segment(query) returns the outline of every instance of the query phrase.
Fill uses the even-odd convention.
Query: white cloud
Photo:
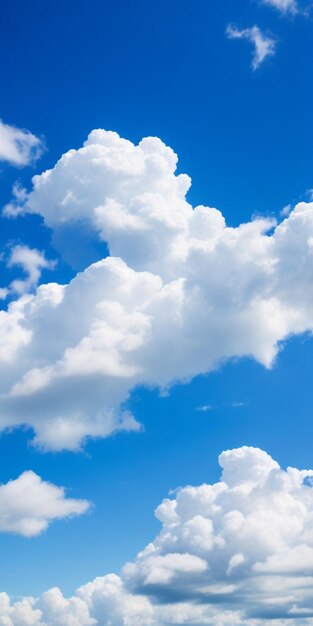
[[[293,14],[297,13],[298,9],[298,5],[297,0],[262,0],[262,3],[265,5],[271,6],[279,10],[280,12],[285,13],[289,13]]]
[[[40,279],[42,270],[47,269],[53,270],[55,266],[55,262],[46,259],[44,253],[36,249],[32,249],[24,245],[17,245],[12,248],[9,260],[7,265],[10,267],[19,266],[27,275],[25,279],[15,279],[10,285],[10,289],[18,294],[22,294],[30,290],[36,286]]]
[[[17,128],[7,124],[0,120],[0,161],[6,161],[16,166],[25,166],[30,164],[39,158],[43,151],[43,145],[42,140],[37,137],[27,130]]]
[[[258,218],[234,228],[227,227],[218,209],[201,206],[193,207],[185,200],[190,181],[186,175],[175,175],[177,156],[157,138],[146,138],[136,146],[113,133],[98,130],[92,133],[82,149],[68,151],[53,169],[33,178],[33,189],[19,211],[39,212],[55,234],[66,225],[68,230],[67,247],[72,246],[71,229],[89,229],[94,237],[107,242],[111,256],[89,266],[66,285],[54,283],[39,286],[35,294],[26,294],[8,305],[8,311],[0,311],[0,428],[28,423],[35,431],[37,445],[52,449],[77,449],[87,436],[107,436],[116,431],[139,429],[135,419],[123,409],[131,391],[137,385],[155,386],[165,390],[174,382],[187,381],[194,376],[212,371],[228,358],[250,356],[268,368],[272,366],[282,341],[293,334],[313,331],[313,296],[311,288],[313,277],[313,203],[300,203],[277,227],[272,220]]]
[[[293,208],[291,204],[287,204],[289,205],[285,205],[280,211],[280,215],[283,217],[288,217],[290,214]]]
[[[226,29],[227,36],[231,39],[242,39],[246,40],[252,44],[254,48],[254,52],[252,62],[252,66],[253,70],[258,69],[269,56],[273,56],[275,54],[276,42],[274,38],[262,32],[258,26],[254,26],[250,28],[243,29],[239,29],[230,25]]]
[[[134,592],[144,593],[154,599],[156,603],[168,601],[176,602],[183,598],[187,599],[203,607],[204,623],[211,623],[210,612],[206,621],[207,610],[215,606],[222,610],[240,611],[242,623],[261,617],[288,619],[294,613],[306,610],[313,616],[311,589],[313,577],[313,535],[311,527],[313,516],[313,489],[306,484],[305,478],[313,476],[313,470],[298,470],[292,467],[285,471],[266,453],[256,448],[243,447],[221,453],[220,461],[223,470],[221,481],[213,485],[189,486],[179,490],[174,499],[165,499],[155,512],[163,526],[160,534],[137,558],[135,562],[125,566],[122,573],[124,584]],[[184,558],[196,557],[206,564],[201,571],[187,569],[185,565],[176,569],[171,577],[163,582],[159,564],[177,554]]]
[[[6,205],[3,210],[3,213],[5,216],[15,218],[19,213],[19,205],[20,205],[27,200],[27,192],[26,188],[21,185],[20,181],[16,181],[13,186],[12,191],[12,198],[11,202]]]
[[[0,623],[11,626],[93,626],[166,626],[172,625],[183,626],[313,626],[312,584],[313,580],[313,490],[306,483],[306,477],[313,477],[313,470],[283,469],[267,454],[258,448],[243,447],[223,452],[219,458],[223,470],[221,479],[218,483],[180,488],[174,498],[164,500],[155,512],[162,525],[161,533],[137,556],[134,562],[125,564],[120,576],[112,574],[97,578],[79,588],[71,598],[66,599],[58,588],[51,589],[39,598],[25,598],[15,604],[4,593],[0,597]]]
[[[207,412],[213,410],[214,407],[211,405],[204,405],[197,407],[197,411],[203,412]]]
[[[6,299],[9,293],[9,292],[8,288],[0,288],[0,300],[3,299],[3,300]]]
[[[0,299],[6,300],[6,297],[20,295],[32,291],[37,285],[41,277],[42,271],[46,269],[51,270],[55,268],[56,262],[54,261],[47,260],[44,253],[36,249],[32,249],[24,245],[16,245],[11,248],[10,255],[6,264],[8,268],[19,267],[26,276],[23,278],[14,279],[7,287],[0,287]]]
[[[89,509],[90,503],[85,500],[80,500],[67,498],[63,488],[44,481],[34,471],[25,471],[16,479],[0,485],[0,532],[14,533],[29,537],[39,535],[55,520],[83,514]]]

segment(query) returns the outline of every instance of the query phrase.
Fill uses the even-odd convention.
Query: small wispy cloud
[[[9,293],[9,290],[6,288],[0,288],[0,300],[5,300],[7,297]]]
[[[276,9],[285,14],[287,13],[294,14],[298,12],[298,4],[297,0],[262,0],[262,4],[265,5],[271,6]]]
[[[241,400],[243,401],[235,401],[231,403],[232,408],[240,408],[247,407],[249,404],[249,402],[245,400]]]
[[[290,214],[293,208],[292,204],[289,204],[285,206],[280,210],[280,216],[284,217],[288,217]]]
[[[10,256],[6,264],[8,268],[12,268],[17,267],[21,268],[26,277],[13,280],[8,287],[0,287],[0,299],[4,300],[11,294],[23,295],[22,294],[30,291],[36,287],[40,279],[43,270],[53,270],[56,265],[56,261],[46,259],[44,253],[36,249],[32,249],[24,245],[16,245],[11,250]]]
[[[30,164],[37,160],[42,155],[44,148],[42,140],[27,130],[17,128],[17,127],[6,124],[0,119],[0,161],[6,161],[15,166],[22,167]]]
[[[12,193],[12,198],[10,202],[3,207],[2,213],[5,217],[12,218],[16,217],[24,212],[24,206],[26,202],[27,198],[27,190],[21,185],[20,181],[16,181],[13,186]]]
[[[27,277],[21,280],[17,279],[11,283],[11,289],[16,293],[21,294],[36,286],[41,276],[41,272],[45,269],[53,270],[57,262],[48,260],[43,253],[36,249],[31,249],[27,246],[23,245],[17,245],[12,249],[10,258],[8,262],[8,267],[20,266],[25,273]]]
[[[250,28],[243,29],[239,29],[233,26],[228,25],[226,32],[227,37],[231,39],[242,39],[246,40],[252,44],[254,48],[254,52],[252,62],[252,67],[254,71],[258,69],[269,56],[273,56],[275,54],[276,46],[276,42],[273,37],[265,34],[257,25]]]
[[[196,410],[200,412],[208,412],[208,411],[225,409],[234,408],[241,408],[246,407],[249,405],[249,401],[245,400],[240,400],[238,401],[234,401],[229,404],[229,403],[218,405],[210,405],[210,404],[198,406]]]
[[[214,407],[211,405],[205,405],[197,407],[197,411],[204,412],[206,412],[212,410]]]

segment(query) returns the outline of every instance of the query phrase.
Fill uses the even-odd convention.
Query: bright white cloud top
[[[20,534],[26,537],[32,537],[41,534],[53,521],[83,514],[90,508],[90,503],[85,500],[67,498],[63,488],[42,480],[34,471],[25,471],[16,479],[0,485],[0,532]],[[2,615],[0,610],[0,625]]]
[[[83,148],[67,152],[54,167],[33,179],[33,187],[22,206],[14,206],[14,212],[32,212],[42,215],[46,224],[56,234],[66,229],[71,243],[70,233],[87,229],[108,246],[111,256],[89,266],[66,285],[52,283],[39,286],[36,293],[27,293],[11,303],[6,311],[0,311],[0,428],[4,429],[26,423],[34,429],[36,445],[55,450],[77,449],[87,436],[107,436],[116,431],[138,429],[136,419],[122,408],[134,387],[140,385],[164,387],[213,370],[226,360],[235,357],[252,357],[267,367],[271,366],[283,340],[291,335],[313,331],[313,203],[300,203],[278,226],[270,219],[258,218],[234,228],[227,227],[221,212],[204,206],[192,207],[185,198],[191,181],[187,175],[175,175],[177,156],[157,138],[145,138],[136,146],[112,132],[92,131]]]
[[[264,62],[267,58],[275,54],[276,42],[274,38],[264,33],[257,25],[250,28],[242,29],[229,25],[226,30],[227,37],[231,39],[242,39],[248,41],[253,45],[254,51],[252,61],[252,67],[255,72]]]
[[[43,147],[42,140],[27,130],[17,128],[7,124],[0,120],[0,161],[6,161],[15,166],[23,167],[30,164],[38,159],[41,155],[43,151]]]
[[[134,562],[125,565],[120,577],[113,574],[98,578],[79,588],[72,598],[66,600],[59,589],[51,589],[39,599],[26,598],[11,604],[7,594],[0,595],[0,622],[6,626],[55,626],[59,625],[84,626],[167,626],[171,624],[201,626],[260,626],[265,624],[281,626],[313,625],[312,585],[313,581],[313,537],[312,530],[313,508],[312,471],[289,468],[285,471],[265,452],[256,448],[244,447],[222,453],[219,460],[223,470],[220,482],[211,485],[189,486],[179,489],[175,498],[165,499],[155,512],[162,525],[161,534],[139,554]]]

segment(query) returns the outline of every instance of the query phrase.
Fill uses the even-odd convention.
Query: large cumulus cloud
[[[214,626],[261,626],[267,624],[279,626],[313,626],[312,584],[313,580],[313,538],[312,527],[313,511],[312,470],[283,469],[265,452],[256,448],[244,447],[222,453],[219,460],[223,469],[220,482],[185,487],[178,490],[175,496],[164,500],[155,512],[162,525],[161,533],[137,557],[135,561],[124,566],[120,576],[112,574],[97,578],[79,588],[71,598],[66,599],[58,588],[51,589],[39,598],[24,598],[14,604],[5,593],[0,596],[0,625],[7,626],[165,626],[173,625]]]
[[[258,218],[234,228],[228,227],[218,209],[192,205],[185,199],[191,180],[185,175],[176,175],[177,156],[157,138],[145,138],[137,146],[113,133],[97,130],[92,132],[82,148],[67,152],[52,169],[34,177],[32,192],[18,196],[6,209],[6,215],[29,212],[40,214],[63,250],[72,246],[77,232],[88,232],[108,247],[110,256],[88,266],[67,285],[53,283],[39,286],[37,292],[25,294],[0,313],[0,426],[4,428],[25,423],[35,428],[37,444],[50,449],[77,449],[86,436],[106,436],[115,431],[139,429],[136,419],[125,410],[125,403],[135,385],[167,387],[178,381],[186,381],[198,374],[210,372],[228,358],[250,356],[269,368],[273,363],[281,342],[292,334],[311,332],[313,325],[313,203],[299,203],[279,226],[269,219]]]

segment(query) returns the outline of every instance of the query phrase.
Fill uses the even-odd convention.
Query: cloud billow
[[[258,218],[234,228],[228,227],[218,209],[202,206],[192,207],[185,198],[191,181],[185,174],[176,175],[177,156],[157,138],[145,138],[137,146],[114,133],[98,130],[92,132],[82,148],[67,152],[51,170],[33,178],[33,190],[20,203],[18,198],[6,208],[7,214],[32,212],[42,216],[46,224],[55,234],[66,225],[69,232],[87,228],[101,241],[106,242],[111,255],[88,266],[67,285],[52,283],[39,285],[35,293],[25,293],[10,303],[7,311],[0,311],[0,427],[4,429],[26,423],[34,429],[36,445],[53,450],[78,449],[86,437],[104,437],[120,430],[136,430],[140,428],[134,417],[123,408],[133,388],[140,385],[168,388],[174,382],[184,382],[215,369],[223,362],[234,357],[252,357],[267,367],[272,366],[282,341],[292,335],[313,331],[313,297],[311,288],[313,276],[313,203],[300,203],[278,226],[272,219]],[[66,246],[74,245],[69,235]]]
[[[313,476],[313,470],[283,469],[263,450],[245,447],[223,452],[219,460],[223,470],[220,481],[214,484],[190,485],[179,489],[174,497],[164,500],[155,512],[162,525],[159,535],[132,562],[125,565],[120,576],[109,574],[81,586],[71,598],[66,599],[58,588],[51,589],[38,598],[24,598],[14,604],[6,594],[0,594],[0,622],[8,626],[108,626],[183,626],[312,626],[313,620],[312,584],[313,580],[313,492],[308,479]]]

